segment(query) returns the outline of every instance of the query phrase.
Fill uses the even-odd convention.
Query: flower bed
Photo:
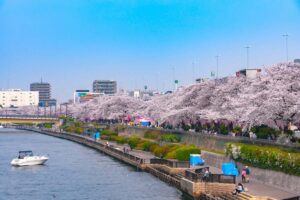
[[[254,145],[238,143],[228,143],[226,147],[226,154],[233,158],[233,159],[252,166],[260,168],[274,170],[283,172],[292,175],[300,176],[300,153],[286,150],[274,147],[266,146]]]

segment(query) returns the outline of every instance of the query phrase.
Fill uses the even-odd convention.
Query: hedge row
[[[199,155],[200,151],[201,150],[193,145],[188,145],[188,146],[181,144],[168,144],[160,146],[158,143],[142,139],[138,137],[130,137],[120,136],[114,135],[117,133],[111,132],[105,132],[105,134],[104,135],[102,131],[101,139],[107,139],[113,141],[114,141],[120,144],[126,144],[126,143],[132,148],[130,149],[135,149],[152,152],[155,156],[160,157],[162,157],[168,159],[176,159],[181,161],[185,161],[189,160],[190,153],[191,154],[198,153]]]
[[[228,143],[226,149],[226,154],[230,156],[234,159],[255,167],[279,171],[289,174],[293,175],[300,176],[300,153],[290,151],[278,148],[267,146],[253,145],[249,144],[235,143]]]

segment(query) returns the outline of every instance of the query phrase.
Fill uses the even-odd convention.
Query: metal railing
[[[203,170],[198,170],[198,171],[190,169],[186,170],[185,171],[185,178],[186,178],[194,182],[203,182],[222,183],[231,183],[235,184],[236,182],[236,176],[232,175],[216,174],[209,173],[208,175],[205,175],[205,169],[209,169],[209,167],[204,167]]]
[[[0,115],[0,119],[27,119],[42,120],[58,120],[60,119],[56,117],[46,116],[42,116],[26,115]]]
[[[190,165],[189,161],[183,161],[171,160],[155,158],[151,158],[153,159],[150,159],[150,164],[157,164],[164,165],[168,166],[172,168],[189,168],[190,166]]]

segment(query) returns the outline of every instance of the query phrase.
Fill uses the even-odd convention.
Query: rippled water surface
[[[157,179],[148,173],[138,172],[133,168],[127,165],[89,148],[69,141],[31,132],[20,131],[12,129],[0,129],[0,199],[25,200],[31,200],[36,199],[40,200],[55,199],[79,200],[83,199],[122,200],[139,200],[144,199],[167,200],[183,200],[181,192]],[[12,167],[9,162],[16,156],[19,150],[31,150],[36,154],[48,154],[50,158],[44,166]]]

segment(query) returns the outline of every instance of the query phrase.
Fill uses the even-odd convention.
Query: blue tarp
[[[204,165],[205,161],[205,160],[202,159],[200,154],[190,154],[190,164],[191,166],[195,166]]]
[[[235,163],[223,163],[222,166],[222,171],[224,175],[232,175],[239,176],[239,173],[237,168],[236,167]]]
[[[94,137],[96,140],[100,140],[101,135],[100,132],[96,132],[94,135]]]
[[[150,126],[151,124],[151,122],[147,121],[142,121],[141,124],[143,126]]]

